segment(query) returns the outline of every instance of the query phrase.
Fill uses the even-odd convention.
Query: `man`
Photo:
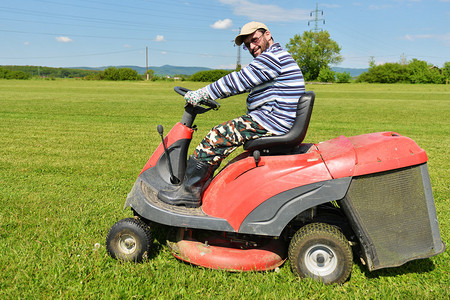
[[[201,194],[221,161],[239,146],[243,145],[245,141],[271,135],[281,135],[288,132],[295,120],[297,104],[300,97],[305,91],[305,86],[302,72],[290,54],[283,49],[275,42],[267,26],[259,22],[251,22],[244,25],[240,33],[235,39],[235,43],[239,46],[243,43],[254,59],[249,65],[238,72],[233,72],[223,77],[217,81],[199,90],[187,92],[185,98],[188,103],[195,106],[203,100],[210,99],[215,100],[250,91],[247,101],[247,114],[214,127],[201,142],[190,157],[187,164],[186,174],[182,184],[159,192],[158,198],[166,203],[174,205],[185,205],[189,207],[199,207],[201,203]]]

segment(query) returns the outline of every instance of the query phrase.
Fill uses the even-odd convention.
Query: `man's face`
[[[271,39],[271,35],[269,31],[266,31],[264,34],[260,31],[256,31],[245,38],[244,43],[246,47],[247,47],[250,53],[253,57],[257,57],[258,56],[266,50],[273,44],[273,40]]]

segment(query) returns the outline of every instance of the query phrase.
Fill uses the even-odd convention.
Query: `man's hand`
[[[211,98],[206,88],[206,87],[193,91],[189,91],[186,93],[184,97],[187,103],[192,104],[190,105],[196,106],[203,100],[210,100]]]

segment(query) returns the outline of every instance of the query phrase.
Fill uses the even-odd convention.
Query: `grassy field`
[[[199,268],[175,260],[163,242],[156,241],[155,250],[147,262],[140,264],[118,262],[108,256],[105,249],[105,237],[109,228],[120,219],[131,216],[130,210],[122,211],[125,199],[141,169],[159,142],[156,126],[162,124],[167,132],[182,114],[184,99],[172,91],[175,83],[153,82],[92,82],[71,80],[41,81],[0,81],[0,299],[29,298],[186,298],[313,299],[356,298],[385,299],[448,299],[450,295],[450,258],[448,252],[432,258],[410,262],[400,267],[370,272],[356,260],[351,279],[342,286],[328,286],[294,277],[287,262],[278,272],[230,273]],[[319,142],[343,135],[349,136],[378,131],[396,131],[413,139],[428,152],[431,179],[443,241],[449,246],[450,226],[449,156],[450,142],[450,85],[386,85],[344,84],[340,85],[309,85],[306,89],[316,91],[316,102],[306,142]],[[197,124],[199,129],[191,146],[196,145],[211,127],[245,112],[245,95],[222,100],[221,110],[199,117]],[[193,89],[201,87],[199,83],[181,82],[177,84]]]

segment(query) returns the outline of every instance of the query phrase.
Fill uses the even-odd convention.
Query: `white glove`
[[[184,99],[185,97],[186,102],[194,106],[197,106],[201,101],[206,100],[210,100],[211,98],[208,92],[206,87],[193,91],[189,91],[185,94]]]

